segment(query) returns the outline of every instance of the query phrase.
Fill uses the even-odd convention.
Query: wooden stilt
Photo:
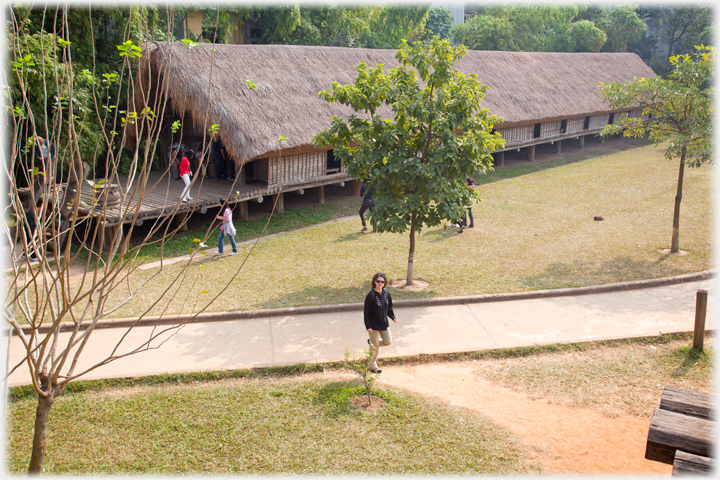
[[[316,188],[318,203],[321,204],[325,204],[325,195],[324,186],[318,186]]]
[[[277,194],[277,198],[276,213],[283,213],[285,212],[284,207],[284,194],[281,192]]]
[[[580,148],[584,148],[585,138],[585,136],[583,135],[578,138]]]
[[[526,148],[528,148],[527,158],[528,156],[528,161],[534,161],[535,157],[535,153],[536,147],[537,146],[533,145]]]
[[[561,147],[562,141],[556,141],[554,145],[555,145],[556,154],[560,154],[561,152]]]
[[[179,228],[179,231],[183,232],[187,232],[188,231],[186,218],[187,217],[187,213],[183,212],[179,213],[174,216],[174,220]]]
[[[246,221],[250,218],[249,217],[248,203],[245,201],[246,202],[241,202],[237,204],[237,206],[236,210],[238,213],[238,219],[242,221]]]

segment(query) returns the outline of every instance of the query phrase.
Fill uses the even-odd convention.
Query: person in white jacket
[[[223,222],[220,228],[220,233],[218,239],[218,254],[223,254],[223,244],[224,236],[226,235],[230,238],[230,242],[233,250],[230,254],[233,255],[237,253],[237,248],[235,238],[236,231],[232,222],[232,211],[226,199],[221,199],[221,203],[223,203],[223,207],[221,208],[222,214],[215,218]]]

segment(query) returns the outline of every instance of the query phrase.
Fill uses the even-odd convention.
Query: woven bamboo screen
[[[540,137],[549,137],[556,136],[560,134],[561,123],[560,119],[559,121],[545,122],[541,124],[541,128]]]
[[[506,144],[519,143],[533,139],[533,125],[525,125],[523,126],[513,127],[509,128],[499,129],[496,131],[506,140]]]
[[[628,114],[629,117],[634,118],[648,118],[648,114],[643,115],[643,109],[632,109]]]
[[[270,159],[268,177],[267,181],[269,185],[287,184],[303,182],[309,179],[325,176],[327,154],[324,150],[318,152],[311,152],[288,156],[284,156],[281,158],[275,157]]]
[[[574,118],[570,118],[567,122],[566,133],[582,132],[584,125],[585,117],[576,117]]]
[[[608,124],[609,119],[609,115],[606,114],[602,115],[595,115],[590,117],[589,128],[592,129],[599,129],[603,127]]]

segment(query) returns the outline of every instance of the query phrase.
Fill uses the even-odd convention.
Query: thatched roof
[[[190,49],[179,43],[154,43],[145,45],[141,66],[146,75],[152,65],[152,74],[139,77],[156,79],[157,72],[163,71],[175,114],[189,113],[196,124],[204,126],[206,111],[208,124],[219,124],[219,135],[230,154],[240,162],[278,151],[278,137],[284,136],[283,150],[298,151],[307,147],[316,133],[328,127],[333,115],[348,115],[350,110],[318,98],[318,91],[330,88],[332,81],[347,85],[354,82],[356,65],[363,61],[371,67],[381,63],[389,69],[396,66],[395,50],[385,50],[273,45],[219,45],[201,44]],[[625,82],[634,77],[655,77],[654,73],[637,55],[628,53],[535,53],[481,51],[469,51],[455,66],[463,72],[477,74],[481,82],[490,86],[482,105],[505,120],[506,126],[610,111],[610,107],[599,98],[598,83],[608,81]],[[245,86],[246,79],[258,85],[252,92]],[[137,110],[143,109],[142,103],[136,95]],[[380,113],[389,116],[390,110]]]

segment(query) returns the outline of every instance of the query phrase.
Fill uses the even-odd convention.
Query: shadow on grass
[[[316,404],[324,407],[326,414],[332,418],[336,418],[345,415],[357,414],[357,409],[350,404],[350,400],[357,396],[365,394],[364,388],[356,381],[347,381],[345,382],[336,382],[330,383],[321,388],[316,399]]]
[[[458,235],[458,229],[454,227],[445,227],[441,226],[439,227],[434,227],[433,229],[429,229],[425,231],[421,234],[423,238],[431,242],[441,242]]]
[[[339,243],[344,242],[355,241],[359,239],[363,236],[365,235],[372,234],[368,231],[364,232],[360,231],[353,233],[342,236],[331,241],[334,243]]]
[[[681,347],[673,352],[674,356],[682,359],[682,363],[672,372],[671,377],[674,378],[679,378],[684,377],[696,366],[700,363],[712,362],[711,354],[704,350],[700,350],[689,347]]]
[[[350,303],[363,303],[370,288],[369,283],[360,287],[351,286],[339,288],[316,286],[309,286],[303,290],[265,299],[264,301],[247,306],[249,310],[283,308],[289,306],[297,307],[304,306],[332,305]],[[394,300],[429,298],[434,298],[439,296],[435,290],[405,291],[390,286],[389,290]]]
[[[661,255],[656,261],[638,261],[628,257],[617,257],[604,262],[599,265],[591,262],[576,261],[571,263],[565,263],[557,262],[550,265],[545,271],[538,275],[521,278],[523,285],[532,290],[537,290],[581,287],[606,283],[606,278],[610,277],[617,278],[624,278],[628,280],[636,280],[677,275],[684,273],[682,270],[662,265],[671,255]]]
[[[285,307],[289,305],[294,306],[305,306],[328,305],[346,303],[360,303],[364,302],[365,296],[369,290],[369,286],[357,287],[352,286],[340,288],[336,288],[324,286],[309,286],[302,290],[266,299],[265,301],[249,305],[249,309],[253,310],[258,309],[269,309]]]

